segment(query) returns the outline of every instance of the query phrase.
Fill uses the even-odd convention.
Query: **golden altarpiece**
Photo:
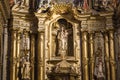
[[[91,1],[84,0],[83,3],[79,3],[79,6],[76,6],[77,2],[73,5],[74,0],[67,1],[63,0],[59,1],[60,0],[49,0],[45,4],[44,0],[43,1],[43,5],[41,4],[37,11],[38,12],[33,12],[30,8],[30,1],[28,0],[24,0],[21,2],[19,2],[15,4],[12,8],[12,19],[10,24],[11,24],[9,31],[10,31],[10,39],[9,43],[10,49],[10,62],[9,71],[10,73],[9,80],[120,80],[116,78],[118,74],[117,73],[116,65],[115,42],[114,44],[115,38],[115,29],[113,21],[114,9],[112,8],[116,7],[114,2],[114,6],[107,4],[101,3],[101,5],[96,4],[92,5]],[[97,11],[97,7],[99,6],[101,10]],[[92,7],[93,6],[96,8],[92,9]],[[107,8],[106,5],[110,5]]]

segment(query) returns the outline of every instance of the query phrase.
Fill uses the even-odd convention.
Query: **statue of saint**
[[[30,80],[30,63],[28,59],[30,59],[28,57],[26,58],[23,57],[22,62],[22,69],[21,70],[22,80],[27,80],[25,79]]]
[[[71,24],[67,22],[65,21],[67,20],[62,19],[64,20],[59,20],[61,21],[63,22],[59,22],[59,21],[55,24],[56,29],[55,27],[56,30],[53,31],[53,34],[55,34],[53,39],[56,39],[53,41],[55,44],[55,50],[54,48],[55,52],[55,55],[58,56],[62,56],[64,58],[67,56],[73,56],[74,54],[74,49],[73,51],[74,47],[73,43],[74,45],[73,36],[73,29]]]
[[[104,60],[103,56],[105,56],[103,54],[101,45],[99,45],[99,47],[97,49],[95,56],[95,69],[94,76],[95,80],[105,80],[104,69]]]
[[[61,30],[58,35],[59,43],[59,53],[63,59],[64,58],[65,58],[67,52],[68,46],[68,31],[63,27],[62,26]]]
[[[67,29],[66,31],[64,27],[62,27],[59,37],[61,38],[59,38],[60,40],[60,48],[63,50],[67,50],[67,45],[68,41],[67,43],[68,39],[68,34]]]
[[[97,74],[96,77],[97,75],[97,80],[104,80],[104,71],[103,70],[104,66],[101,58],[100,57],[98,63],[96,67],[97,67]]]

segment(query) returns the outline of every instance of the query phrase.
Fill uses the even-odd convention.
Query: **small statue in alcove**
[[[68,46],[68,31],[64,28],[66,27],[62,27],[60,33],[58,35],[59,42],[59,46],[60,50],[59,48],[59,55],[60,53],[62,57],[65,57],[67,52]]]
[[[103,70],[104,66],[102,60],[102,58],[100,56],[98,63],[96,67],[97,67],[97,73],[96,77],[97,75],[97,80],[104,80],[104,71]]]
[[[30,80],[30,68],[31,70],[30,66],[29,55],[28,55],[24,57],[22,57],[21,64],[21,70],[22,80]]]
[[[67,46],[68,34],[67,29],[66,31],[64,27],[62,27],[61,36],[60,34],[61,40],[61,44],[62,50],[67,50]]]
[[[95,74],[94,72],[95,75],[94,76],[95,80],[105,80],[104,69],[104,63],[102,51],[102,47],[100,45],[97,49],[96,54],[96,55],[95,59],[96,57],[95,62]]]
[[[73,56],[74,54],[74,49],[73,51],[74,48],[73,42],[74,43],[73,37],[74,39],[73,35],[73,31],[72,24],[67,22],[65,19],[60,19],[57,24],[54,25],[58,28],[53,28],[56,29],[52,32],[55,34],[54,37],[55,41],[54,39],[55,45],[55,50],[54,48],[56,56],[60,56],[60,54],[62,58],[68,56]],[[55,33],[56,31],[56,35]]]

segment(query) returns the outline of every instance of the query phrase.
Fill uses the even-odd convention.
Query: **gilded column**
[[[34,80],[34,64],[35,52],[35,35],[33,34],[31,34],[31,41],[30,39],[31,43],[31,54],[30,55],[31,59],[30,57],[31,64],[32,68],[31,66],[31,80]]]
[[[12,30],[11,35],[11,51],[10,64],[10,80],[16,80],[15,73],[16,75],[16,49],[17,45],[16,47],[17,40],[16,39],[17,35],[16,37],[17,31],[16,30]]]
[[[106,70],[107,80],[110,80],[110,70],[109,57],[110,57],[109,54],[109,45],[108,38],[108,34],[107,33],[104,35],[105,39],[105,56],[106,54],[105,59],[106,68],[107,72]]]
[[[115,31],[111,30],[109,32],[109,37],[110,51],[110,66],[111,70],[110,68],[111,72],[111,80],[116,80],[116,66],[115,63],[116,65],[115,60],[115,52],[114,47],[115,49],[114,44],[114,32]]]
[[[20,33],[18,33],[17,36],[17,43],[16,41],[17,45],[16,43],[17,47],[16,46],[17,50],[16,56],[17,62],[17,66],[16,64],[17,69],[16,76],[16,80],[19,80],[18,74],[19,76],[19,71],[20,63],[19,65],[20,57]]]
[[[94,33],[90,33],[89,38],[90,36],[89,42],[90,40],[90,80],[93,80],[94,78],[94,42],[93,37]]]
[[[44,32],[39,32],[38,35],[38,54],[37,55],[38,59],[37,57],[38,65],[37,63],[38,71],[38,75],[37,73],[38,79],[39,80],[44,80],[44,57],[46,57],[42,54],[44,54]]]
[[[88,34],[85,30],[83,33],[82,31],[82,61],[83,67],[82,65],[83,71],[83,80],[89,80],[88,66]]]

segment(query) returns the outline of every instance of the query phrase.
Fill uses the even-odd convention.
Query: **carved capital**
[[[38,31],[40,33],[44,33],[45,31],[45,29],[43,28],[39,28]]]
[[[114,38],[114,31],[112,30],[110,30],[109,33],[110,40],[113,40]]]
[[[82,39],[83,41],[87,41],[87,37],[88,33],[89,32],[86,31],[82,32]]]
[[[94,42],[94,32],[90,33],[89,32],[90,39],[89,37],[90,43],[92,43]]]
[[[105,42],[106,43],[108,43],[109,39],[108,41],[108,33],[106,33],[104,34]]]

